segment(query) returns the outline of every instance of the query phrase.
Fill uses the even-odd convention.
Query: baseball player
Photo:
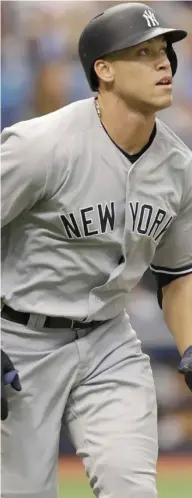
[[[91,89],[96,91],[96,98],[79,101],[48,115],[13,125],[2,132],[2,350],[3,420],[2,429],[2,498],[57,498],[57,465],[59,436],[62,423],[66,425],[78,455],[82,458],[93,493],[100,498],[156,498],[157,427],[155,390],[149,359],[142,351],[141,345],[125,311],[128,294],[136,285],[149,265],[157,278],[158,298],[166,321],[181,355],[180,371],[184,373],[187,384],[192,390],[192,153],[176,135],[156,117],[156,112],[172,104],[172,80],[177,68],[177,58],[172,44],[185,38],[185,31],[168,27],[149,6],[138,3],[124,3],[105,11],[90,22],[81,35],[79,43],[80,58]]]

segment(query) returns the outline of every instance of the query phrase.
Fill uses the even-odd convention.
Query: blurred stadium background
[[[83,1],[5,1],[1,1],[1,129],[18,121],[27,119],[53,111],[74,101],[92,96],[79,62],[77,48],[79,35],[86,23],[105,8],[123,2]],[[142,280],[130,297],[127,304],[128,310],[132,318],[132,322],[143,344],[143,348],[150,354],[156,386],[158,403],[160,460],[159,465],[159,488],[160,498],[191,498],[192,490],[192,398],[184,383],[183,378],[177,374],[176,368],[179,358],[171,337],[163,321],[161,312],[157,305],[154,279],[148,271]],[[174,84],[174,103],[171,109],[161,112],[159,117],[169,125],[191,149],[192,147],[192,1],[165,1],[147,2],[153,5],[166,18],[167,22],[187,30],[189,35],[185,41],[176,45],[179,65]],[[60,446],[60,463],[59,468],[61,497],[87,498],[92,496],[84,479],[81,466],[74,456],[74,450],[64,429],[61,433]]]

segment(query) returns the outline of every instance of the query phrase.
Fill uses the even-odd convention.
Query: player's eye
[[[150,56],[152,55],[153,57],[155,52],[152,47],[143,47],[138,50],[138,55],[141,56]],[[160,53],[166,54],[167,50],[167,48],[168,47],[164,46],[158,49],[159,54]]]
[[[160,49],[160,53],[167,53],[167,47],[165,46]]]

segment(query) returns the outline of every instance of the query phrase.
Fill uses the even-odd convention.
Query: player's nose
[[[168,70],[171,68],[171,65],[168,57],[165,52],[165,54],[161,54],[161,55],[157,61],[156,62],[156,69],[159,70],[163,70],[161,69]]]

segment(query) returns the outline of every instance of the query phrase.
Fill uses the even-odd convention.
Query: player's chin
[[[160,87],[160,91],[159,95],[156,95],[154,99],[157,107],[157,109],[163,109],[168,107],[172,105],[173,99],[172,89],[172,85],[171,85],[167,87]]]
[[[154,100],[153,104],[157,111],[160,110],[167,108],[171,106],[173,101],[173,97],[171,93],[170,95],[166,95],[155,99]]]

